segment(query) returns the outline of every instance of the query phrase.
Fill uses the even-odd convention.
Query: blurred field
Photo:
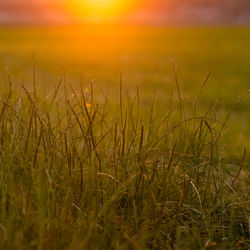
[[[22,82],[28,86],[32,80],[32,51],[35,50],[37,76],[41,84],[46,84],[56,83],[62,74],[62,68],[65,67],[68,80],[73,86],[79,84],[81,73],[85,82],[93,81],[95,85],[111,90],[119,86],[119,76],[122,72],[125,86],[133,93],[138,85],[146,97],[154,88],[159,92],[169,93],[173,82],[173,63],[177,63],[178,75],[182,93],[184,97],[191,97],[197,94],[208,72],[213,73],[201,98],[202,104],[206,108],[216,100],[220,102],[219,109],[223,112],[230,109],[241,94],[249,88],[250,71],[249,67],[250,55],[248,49],[250,42],[250,28],[166,28],[108,27],[81,27],[75,28],[69,27],[67,28],[14,28],[8,29],[3,27],[0,31],[0,67],[2,72],[0,76],[1,82],[5,79],[4,66],[8,67],[14,82]],[[250,119],[249,114],[250,102],[248,98],[241,103],[233,114],[231,118],[229,139],[234,143],[234,148],[242,152],[242,145],[249,145],[249,131]]]

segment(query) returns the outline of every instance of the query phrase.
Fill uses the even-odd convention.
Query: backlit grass
[[[0,33],[0,72],[1,87],[7,84],[4,68],[8,67],[13,79],[13,84],[21,82],[27,86],[32,86],[32,53],[34,49],[36,56],[36,64],[37,78],[41,84],[49,86],[58,82],[63,68],[66,68],[67,77],[72,86],[79,87],[81,74],[84,82],[92,81],[96,87],[115,92],[119,87],[119,73],[123,74],[124,82],[132,94],[137,86],[140,86],[141,100],[148,96],[154,87],[159,92],[157,98],[165,97],[165,93],[169,95],[173,81],[173,63],[178,65],[178,74],[183,96],[191,98],[197,94],[202,83],[210,71],[211,77],[200,100],[200,109],[206,110],[211,103],[218,101],[218,111],[223,116],[232,107],[242,93],[249,89],[250,72],[249,68],[250,54],[248,50],[250,42],[249,28],[173,28],[127,27],[83,27],[75,28],[71,27],[39,28],[1,28]],[[233,149],[231,153],[234,157],[239,157],[242,153],[242,145],[249,147],[249,129],[250,122],[248,113],[250,108],[249,97],[237,107],[236,112],[232,114],[229,125],[229,134],[226,138]],[[246,162],[250,162],[248,154]]]
[[[240,97],[234,106],[227,110],[226,115],[220,115],[216,101],[200,109],[200,99],[209,80],[210,74],[199,87],[195,96],[187,98],[184,94],[175,71],[170,91],[163,92],[153,88],[146,97],[140,87],[126,86],[121,74],[119,86],[111,93],[83,80],[76,86],[69,82],[64,71],[58,78],[57,82],[48,82],[49,86],[37,79],[34,66],[31,84],[14,84],[8,72],[6,74],[8,84],[1,93],[0,120],[0,249],[216,249],[246,249],[249,242],[249,191],[247,183],[249,175],[245,160],[248,151],[242,145],[240,157],[233,157],[231,145],[225,144],[225,131],[235,108],[239,107],[247,97],[248,91]]]

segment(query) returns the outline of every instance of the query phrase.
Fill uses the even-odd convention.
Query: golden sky
[[[60,22],[89,22],[113,22],[119,21],[127,23],[166,23],[170,22],[177,23],[183,22],[198,23],[201,21],[208,22],[227,21],[234,22],[231,20],[239,21],[250,20],[249,9],[250,11],[250,0],[161,0],[0,0],[0,22],[14,22],[19,23],[21,19],[27,22],[43,21]]]
[[[117,19],[125,15],[142,4],[142,0],[70,0],[66,1],[66,5],[68,10],[79,18],[89,19],[104,20],[108,20]],[[145,3],[148,0],[144,0]]]

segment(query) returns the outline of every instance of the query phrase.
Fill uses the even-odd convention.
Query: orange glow
[[[83,17],[88,19],[103,20],[111,20],[120,16],[124,14],[131,6],[134,1],[130,0],[68,0],[68,5],[71,10],[75,14],[79,17]]]

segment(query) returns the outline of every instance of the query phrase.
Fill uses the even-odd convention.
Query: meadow
[[[250,32],[249,28],[203,28],[95,27],[16,28],[0,28],[0,35],[0,101],[0,245],[1,249],[213,249],[247,249],[249,242],[249,149],[250,102],[249,98],[250,60]]]
[[[120,76],[122,72],[125,84],[132,93],[139,85],[146,96],[154,89],[162,93],[170,92],[173,81],[173,64],[177,64],[177,73],[183,94],[186,98],[196,95],[209,72],[212,74],[206,87],[206,93],[200,97],[204,108],[218,100],[220,111],[224,112],[232,107],[239,97],[249,89],[250,72],[249,68],[250,56],[248,49],[250,41],[249,28],[179,28],[119,27],[86,27],[74,28],[22,28],[0,29],[0,52],[1,58],[0,62],[1,72],[0,77],[1,81],[6,83],[5,67],[8,67],[14,83],[22,82],[28,86],[32,84],[32,51],[35,50],[37,65],[36,64],[37,76],[42,84],[48,85],[55,84],[62,75],[63,68],[65,68],[67,76],[72,85],[79,86],[80,80],[83,77],[86,84],[93,80],[95,85],[100,86],[104,89],[118,89]],[[233,149],[242,152],[241,145],[249,145],[249,129],[250,119],[248,113],[250,106],[250,101],[247,99],[238,106],[237,112],[232,114],[230,136]]]

